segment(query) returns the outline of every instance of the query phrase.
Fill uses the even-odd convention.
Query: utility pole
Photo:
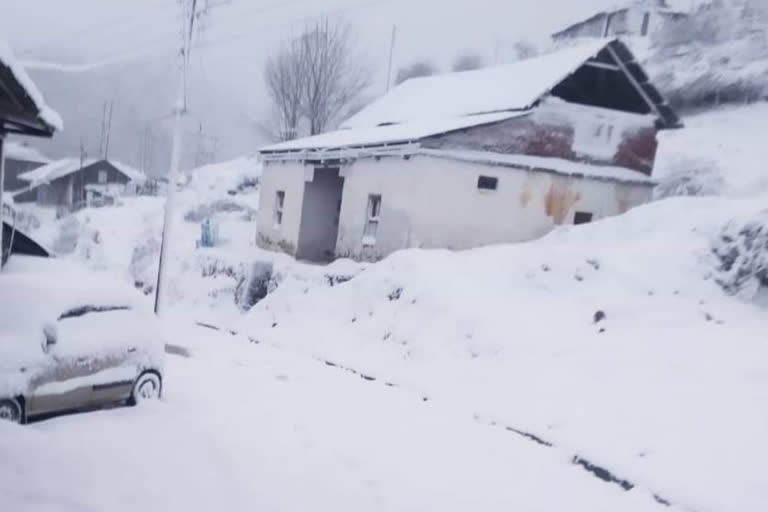
[[[168,271],[168,253],[173,231],[173,217],[178,181],[182,139],[182,121],[187,109],[187,96],[186,92],[187,78],[187,70],[190,60],[191,47],[195,29],[195,22],[206,12],[205,0],[180,0],[182,11],[182,23],[181,30],[182,44],[178,55],[179,59],[179,77],[178,90],[174,108],[174,127],[171,160],[168,176],[168,186],[163,227],[161,242],[158,273],[155,294],[155,304],[154,309],[156,314],[164,314],[167,303],[162,294]]]
[[[389,57],[387,73],[386,91],[388,92],[390,88],[391,84],[392,69],[394,52],[396,37],[396,32],[397,28],[396,25],[393,25],[392,29],[390,45]]]
[[[104,148],[106,132],[107,103],[106,99],[103,104],[102,114],[101,129],[99,143],[99,155],[103,157],[104,153]]]
[[[83,139],[82,134],[80,137],[79,151],[80,163],[80,172],[76,173],[75,178],[80,180],[82,182],[83,178],[82,171],[86,157],[87,157]],[[79,203],[85,199],[85,197],[76,197],[74,200],[75,203]],[[82,195],[84,196],[88,193],[83,189]],[[79,187],[72,187],[76,189]]]
[[[111,133],[112,120],[113,112],[114,100],[110,100],[109,105],[108,116],[106,124],[106,130],[103,157],[106,160],[108,157],[109,146]]]
[[[5,204],[4,203],[4,190],[5,168],[4,143],[5,134],[0,128],[0,270],[5,260],[3,240],[3,228]],[[8,253],[10,257],[11,247],[9,243]]]

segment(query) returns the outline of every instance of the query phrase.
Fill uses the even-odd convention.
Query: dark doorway
[[[317,167],[314,171],[313,181],[305,183],[297,251],[296,258],[319,262],[334,260],[339,228],[339,218],[344,180],[339,175],[339,168],[323,168]]]

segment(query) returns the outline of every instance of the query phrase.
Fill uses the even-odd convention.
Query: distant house
[[[4,169],[6,138],[12,134],[45,137],[51,137],[56,130],[61,130],[63,124],[59,115],[47,106],[41,94],[24,69],[16,59],[10,48],[0,40],[0,223],[3,228],[0,232],[0,261],[3,265],[17,244],[6,238],[6,225],[13,233],[12,218],[6,223],[4,214],[11,200],[6,197]]]
[[[130,183],[143,183],[147,178],[142,172],[115,161],[99,159],[89,159],[82,161],[76,158],[64,158],[19,175],[18,179],[26,183],[24,188],[13,193],[15,203],[35,202],[41,206],[57,207],[66,211],[71,211],[86,205],[94,204],[98,205],[111,203],[117,195],[121,194]]]
[[[676,21],[688,15],[684,10],[675,6],[681,2],[677,0],[673,5],[669,0],[634,0],[624,7],[598,13],[586,19],[573,24],[551,35],[554,42],[559,43],[567,42],[574,39],[588,37],[597,38],[627,36],[638,37],[649,37],[668,23]]]
[[[587,41],[568,49],[505,66],[408,80],[345,122],[338,131],[269,146],[259,150],[264,161],[257,241],[264,248],[284,251],[302,259],[322,261],[338,257],[377,260],[401,248],[469,248],[487,244],[523,241],[539,237],[557,225],[582,223],[623,212],[650,199],[654,182],[651,175],[657,148],[657,131],[681,126],[680,121],[651,83],[626,46],[618,40]]]
[[[19,143],[11,142],[5,145],[5,157],[4,180],[5,190],[10,192],[17,191],[28,186],[28,182],[18,179],[20,175],[40,167],[52,161],[41,153],[33,148]]]

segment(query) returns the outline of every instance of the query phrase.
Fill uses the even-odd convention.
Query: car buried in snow
[[[121,283],[112,283],[92,274],[72,272],[11,272],[0,274],[0,419],[23,423],[32,418],[60,413],[96,409],[104,406],[124,403],[133,405],[141,401],[160,398],[162,391],[164,345],[157,320],[138,293]]]

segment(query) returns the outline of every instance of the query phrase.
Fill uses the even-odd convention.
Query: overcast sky
[[[487,62],[503,62],[513,55],[512,45],[521,39],[544,44],[549,33],[615,4],[618,0],[210,0],[215,6],[205,22],[199,46],[192,51],[195,96],[190,98],[190,108],[200,114],[207,133],[219,137],[217,160],[253,151],[262,141],[254,128],[268,108],[262,76],[265,59],[279,44],[299,32],[308,21],[322,14],[344,17],[356,29],[360,54],[365,54],[377,75],[368,97],[375,97],[385,91],[389,46],[393,26],[397,27],[393,70],[416,59],[429,58],[446,70],[457,53],[468,50],[482,55]],[[174,82],[166,71],[172,71],[180,26],[179,6],[176,0],[0,0],[0,38],[7,41],[21,60],[79,64],[128,59],[129,67],[112,66],[77,79],[71,75],[58,80],[55,72],[46,72],[41,86],[65,116],[65,132],[50,142],[38,143],[53,156],[64,156],[83,140],[90,151],[98,147],[101,103],[116,96],[119,106],[115,123],[123,127],[115,149],[118,157],[136,164],[137,133],[143,129],[145,118],[168,113]],[[135,83],[136,74],[142,77],[140,96],[131,104],[124,91]],[[110,79],[117,82],[116,92],[107,94],[103,91]],[[152,108],[152,113],[140,112],[141,107]],[[120,79],[124,72],[134,81]],[[169,101],[168,109],[157,104]],[[128,84],[119,92],[121,82]]]
[[[497,52],[503,55],[516,39],[542,40],[547,34],[581,16],[585,16],[616,2],[609,0],[211,0],[220,5],[211,12],[203,38],[204,47],[196,54],[217,82],[242,95],[253,89],[253,79],[259,79],[264,57],[283,39],[298,31],[306,20],[322,13],[340,14],[351,21],[359,35],[361,49],[380,67],[385,67],[392,26],[397,25],[396,66],[421,57],[431,57],[446,65],[457,52],[466,48],[479,52],[491,61]],[[53,59],[71,62],[92,62],[128,53],[148,54],[155,58],[168,58],[176,43],[178,7],[175,0],[0,0],[0,36],[8,41],[21,57],[27,59]]]

